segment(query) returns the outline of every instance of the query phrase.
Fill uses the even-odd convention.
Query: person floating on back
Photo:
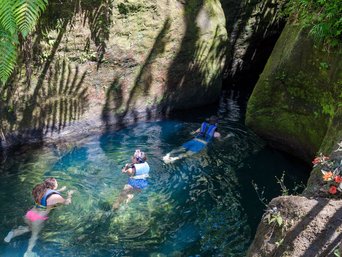
[[[38,238],[38,235],[42,228],[45,220],[47,220],[49,212],[56,206],[60,204],[67,205],[71,203],[71,198],[74,191],[72,190],[68,191],[67,196],[67,200],[63,198],[60,193],[61,191],[65,190],[65,187],[58,191],[57,192],[58,184],[56,178],[48,178],[42,183],[35,186],[32,191],[32,194],[35,201],[35,206],[28,211],[24,217],[24,220],[27,226],[20,226],[16,229],[12,229],[4,239],[5,242],[9,243],[13,238],[21,235],[31,231],[32,233],[29,242],[27,250],[24,256],[36,256],[32,251],[35,245]]]
[[[168,164],[175,161],[192,155],[198,153],[205,148],[208,143],[213,139],[211,138],[217,138],[221,136],[219,132],[217,132],[218,118],[215,116],[211,116],[208,122],[203,122],[200,128],[193,133],[196,134],[195,138],[185,143],[179,148],[173,150],[167,154],[163,157],[163,161]]]
[[[125,165],[122,169],[122,173],[129,175],[128,183],[124,187],[118,198],[113,205],[111,209],[115,210],[119,208],[121,203],[125,202],[128,203],[134,196],[134,192],[138,192],[147,187],[148,183],[147,179],[149,176],[150,167],[146,161],[147,159],[146,154],[138,149],[136,149],[134,154],[132,158],[132,163]]]

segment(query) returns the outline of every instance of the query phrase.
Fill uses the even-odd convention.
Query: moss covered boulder
[[[246,124],[263,137],[275,147],[286,151],[310,163],[315,154],[330,156],[330,161],[338,168],[342,163],[342,61],[340,52],[327,51],[314,45],[307,32],[294,25],[288,24],[280,36],[248,103],[246,118]],[[341,216],[341,196],[329,194],[327,185],[322,178],[321,166],[316,166],[311,173],[307,187],[302,196],[285,196],[276,198],[272,200],[258,227],[255,238],[246,256],[333,256],[340,244]]]
[[[329,154],[342,135],[341,109],[342,99],[341,91],[342,85],[342,59],[340,53],[325,51],[321,48],[315,47],[307,32],[294,25],[287,24],[278,40],[248,103],[246,118],[246,124],[258,134],[270,142],[274,147],[288,152],[309,162],[319,150]]]

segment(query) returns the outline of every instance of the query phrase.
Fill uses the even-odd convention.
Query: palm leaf
[[[2,58],[0,58],[0,79],[2,83],[5,83],[13,71],[14,68],[16,63],[17,57],[17,51],[16,42],[17,38],[12,35],[10,35],[0,28],[0,53],[2,53]]]
[[[16,0],[13,9],[14,16],[20,32],[21,32],[25,38],[34,27],[42,11],[44,11],[47,4],[47,0]]]
[[[1,0],[0,9],[0,52],[2,56],[0,60],[0,81],[5,83],[13,71],[15,66],[17,57],[18,33],[22,34],[24,38],[32,31],[35,26],[42,11],[44,11],[48,0]]]
[[[0,26],[12,34],[16,33],[17,27],[13,12],[13,5],[14,1],[12,0],[3,0],[0,2],[2,2],[0,6]]]

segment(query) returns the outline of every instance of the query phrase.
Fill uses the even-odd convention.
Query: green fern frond
[[[0,41],[0,53],[2,53],[2,58],[0,58],[0,79],[2,83],[5,83],[13,71],[14,68],[16,63],[17,57],[17,50],[16,43],[14,39],[11,35],[6,35],[3,30],[0,33],[1,40]]]
[[[13,12],[15,17],[16,23],[18,24],[19,30],[25,38],[29,33],[34,27],[42,11],[44,11],[47,3],[47,0],[17,0],[13,8]]]
[[[8,0],[3,0],[1,1],[0,10],[0,26],[2,27],[10,33],[13,34],[16,32],[17,28],[17,27],[13,12],[13,5],[14,1]]]
[[[35,26],[42,11],[44,11],[49,0],[1,0],[0,9],[0,52],[2,56],[0,60],[0,81],[5,83],[13,71],[17,60],[18,33],[21,33],[24,38],[32,31]]]

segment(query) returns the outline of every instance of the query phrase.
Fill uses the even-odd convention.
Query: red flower
[[[313,164],[317,164],[321,162],[321,158],[320,157],[316,157],[312,162]]]
[[[324,156],[322,153],[321,155],[315,158],[312,162],[314,165],[321,164],[319,163],[324,163],[330,159],[328,156]]]
[[[331,186],[329,189],[329,193],[334,194],[338,193],[337,192],[337,190],[336,186]]]
[[[342,181],[342,177],[338,175],[337,176],[336,175],[334,179],[336,183],[341,183]]]

